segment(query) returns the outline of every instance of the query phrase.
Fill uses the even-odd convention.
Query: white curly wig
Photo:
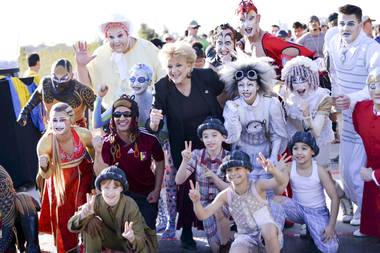
[[[293,90],[292,79],[293,76],[301,76],[305,78],[309,83],[311,88],[314,89],[318,88],[319,84],[319,77],[318,68],[317,64],[310,59],[304,56],[297,56],[286,63],[284,67],[281,72],[281,79],[284,80],[285,85],[291,89],[289,90]]]
[[[237,81],[235,79],[235,73],[238,71],[247,71],[252,69],[256,71],[258,76],[257,83],[259,87],[258,93],[270,93],[272,90],[272,88],[276,81],[276,75],[275,66],[272,65],[273,59],[266,57],[246,57],[248,58],[239,59],[235,61],[228,63],[224,64],[222,68],[218,71],[220,78],[225,84],[225,90],[227,94],[229,99],[232,99],[239,96],[238,95]]]

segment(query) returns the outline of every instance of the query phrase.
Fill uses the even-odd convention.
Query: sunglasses
[[[52,80],[55,82],[59,83],[63,83],[69,81],[71,78],[69,74],[67,74],[63,76],[60,78],[58,78],[54,73],[52,76]]]
[[[125,118],[130,117],[132,116],[132,112],[128,111],[123,112],[117,111],[115,112],[111,115],[115,118],[121,118],[121,116],[124,116]]]
[[[135,77],[130,77],[129,80],[131,83],[135,83],[137,79],[137,82],[142,83],[150,82],[149,81],[149,79],[142,76],[141,76],[137,78]]]
[[[252,81],[256,80],[258,79],[257,74],[258,73],[254,70],[250,70],[246,71],[240,70],[235,73],[235,80],[238,81],[239,81],[245,78],[245,77]]]

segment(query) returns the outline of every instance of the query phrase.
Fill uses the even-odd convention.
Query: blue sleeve
[[[94,128],[100,128],[104,126],[110,122],[112,114],[112,108],[108,108],[105,112],[101,113],[102,105],[101,107],[102,98],[98,96],[97,97],[94,103],[93,120],[93,124]]]

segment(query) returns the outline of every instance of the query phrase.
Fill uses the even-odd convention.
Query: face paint
[[[101,190],[102,196],[104,200],[108,206],[115,206],[118,202],[120,198],[120,196],[123,191],[123,187],[119,186],[116,185],[114,180],[110,180],[112,181],[105,183],[101,185]]]
[[[110,44],[111,49],[116,52],[118,53],[122,53],[126,52],[129,46],[129,36],[127,32],[121,27],[111,27],[107,32],[107,38]]]
[[[60,135],[65,133],[67,128],[67,122],[69,119],[68,117],[64,117],[60,116],[62,117],[54,117],[52,120],[52,130],[54,134]]]
[[[73,74],[67,70],[68,69],[61,65],[57,65],[59,66],[56,66],[52,74],[51,73],[51,78],[53,86],[58,92],[62,92],[70,85]]]
[[[358,36],[360,32],[361,28],[361,22],[359,22],[354,14],[349,15],[343,14],[339,14],[338,19],[338,27],[342,40],[347,44],[349,44],[353,42]]]
[[[244,35],[248,37],[253,36],[258,32],[259,28],[258,24],[259,22],[259,18],[257,14],[253,11],[248,12],[250,13],[242,13],[240,16],[240,25]]]
[[[253,81],[249,79],[246,77],[245,76],[242,80],[238,81],[237,85],[238,87],[239,96],[243,98],[246,103],[252,105],[255,100],[259,89],[256,81]]]
[[[223,63],[230,62],[232,59],[232,54],[234,51],[234,42],[232,38],[233,37],[232,32],[230,29],[224,29],[226,30],[221,30],[221,31],[217,36],[215,48],[217,54]]]
[[[306,98],[309,94],[310,86],[306,78],[305,78],[301,76],[296,76],[292,77],[292,86],[293,90],[292,91],[295,95],[300,97],[302,98]]]
[[[135,94],[142,94],[148,87],[150,83],[150,81],[144,71],[140,69],[134,69],[130,74],[130,76],[129,83]]]

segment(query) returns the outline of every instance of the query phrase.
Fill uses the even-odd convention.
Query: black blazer
[[[181,152],[184,148],[184,128],[182,120],[184,118],[181,116],[182,112],[176,95],[174,95],[176,91],[175,84],[169,80],[168,76],[165,76],[155,84],[155,93],[153,107],[154,108],[163,110],[163,115],[166,116],[169,135],[169,140],[171,149],[171,153],[175,167],[178,169],[182,159]],[[209,69],[193,69],[191,76],[191,81],[192,89],[198,89],[202,95],[202,99],[204,99],[208,105],[211,112],[211,116],[216,117],[222,120],[222,109],[217,100],[217,96],[223,92],[224,88],[224,84],[213,70]],[[163,124],[162,120],[157,132],[155,132],[149,127],[150,119],[148,119],[146,123],[146,127],[149,132],[156,134],[162,129]],[[198,129],[194,129],[195,133]]]

